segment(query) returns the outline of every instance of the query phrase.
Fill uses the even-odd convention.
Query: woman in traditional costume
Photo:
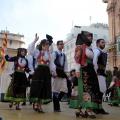
[[[9,106],[11,109],[14,101],[15,102],[17,103],[16,106],[16,110],[21,110],[19,106],[19,103],[25,101],[26,101],[26,94],[27,78],[25,72],[29,72],[30,74],[30,71],[28,67],[28,62],[26,58],[25,57],[27,53],[27,50],[24,48],[18,48],[18,52],[17,56],[11,57],[9,57],[6,53],[5,57],[6,61],[10,62],[14,62],[14,73],[12,74],[12,78],[9,86],[5,94],[4,99],[7,100],[11,101],[11,104],[10,102]]]
[[[120,76],[118,70],[114,70],[113,75],[112,81],[111,82],[109,88],[108,88],[111,93],[110,99],[109,103],[110,102],[112,106],[119,106],[120,102]]]
[[[78,79],[78,101],[79,105],[75,113],[77,117],[81,116],[82,117],[96,118],[92,111],[92,108],[98,108],[102,106],[100,104],[101,102],[99,98],[99,94],[100,94],[98,81],[96,73],[94,69],[93,62],[93,52],[91,46],[92,41],[93,37],[93,34],[89,32],[85,31],[82,31],[81,34],[78,34],[76,42],[75,57],[74,55],[75,60],[76,76]],[[85,114],[80,110],[86,107]]]
[[[44,113],[41,107],[42,103],[49,102],[53,101],[52,100],[51,85],[51,78],[49,66],[50,59],[49,46],[49,41],[45,39],[43,39],[42,41],[41,39],[40,45],[37,46],[38,49],[36,49],[35,50],[35,41],[31,43],[28,47],[29,50],[28,50],[31,55],[33,51],[34,53],[35,51],[36,50],[36,52],[39,51],[39,53],[37,59],[38,66],[35,71],[33,76],[31,86],[29,99],[31,102],[35,102],[34,106],[34,110],[38,112],[39,113]]]

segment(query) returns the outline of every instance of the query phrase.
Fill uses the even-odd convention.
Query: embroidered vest
[[[44,64],[48,65],[49,64],[49,60],[45,61],[43,60],[43,56],[41,51],[37,59],[38,64]]]

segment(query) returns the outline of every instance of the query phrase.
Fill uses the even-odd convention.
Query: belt
[[[16,72],[20,72],[24,73],[26,71],[22,70],[15,70]]]
[[[48,66],[48,64],[43,64],[41,63],[37,65],[45,66]]]

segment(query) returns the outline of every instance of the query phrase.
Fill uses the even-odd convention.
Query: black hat
[[[76,45],[80,45],[85,44],[88,46],[90,46],[92,42],[88,40],[87,35],[91,35],[93,38],[93,34],[87,31],[80,31],[82,32],[78,34],[77,37],[76,41]]]
[[[46,33],[46,37],[50,44],[51,43],[54,41],[52,41],[53,37],[47,34]]]

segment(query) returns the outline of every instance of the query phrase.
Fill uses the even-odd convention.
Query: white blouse
[[[31,42],[33,43],[29,44],[28,49],[27,48],[28,54],[29,54],[36,57],[37,58],[39,56],[40,52],[39,50],[35,48],[35,42]],[[43,57],[42,55],[44,61],[45,61],[49,60],[49,56],[48,53],[50,52],[47,51],[43,51],[42,53]]]
[[[23,58],[19,57],[18,60],[19,65],[22,67],[24,67],[27,63],[25,58]]]

